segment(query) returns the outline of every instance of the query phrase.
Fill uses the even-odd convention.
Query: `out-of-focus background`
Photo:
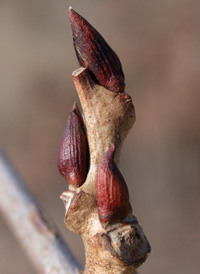
[[[83,265],[84,261],[84,251],[80,237],[67,230],[63,224],[64,208],[59,196],[67,187],[67,183],[59,174],[56,167],[57,155],[65,124],[69,110],[75,100],[79,101],[70,75],[78,66],[72,43],[71,31],[68,19],[68,6],[72,5],[74,9],[86,18],[98,30],[117,53],[121,60],[126,79],[126,90],[133,98],[136,110],[137,122],[124,143],[121,160],[121,170],[129,187],[133,209],[141,224],[152,246],[152,253],[140,270],[142,274],[168,273],[194,274],[199,273],[200,235],[200,122],[200,0],[165,0],[161,1],[131,0],[90,1],[20,0],[0,0],[0,142],[29,188],[55,222],[71,249]],[[36,273],[8,228],[2,217],[0,217],[0,274],[31,274]]]

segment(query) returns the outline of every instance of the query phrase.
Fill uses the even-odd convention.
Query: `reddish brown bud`
[[[79,188],[85,181],[88,169],[88,147],[86,135],[82,118],[76,103],[74,103],[69,115],[63,137],[59,152],[58,159],[57,163],[58,169],[62,176],[67,179],[69,183]]]
[[[123,177],[116,165],[114,161],[115,147],[113,143],[111,148],[107,151],[100,161],[97,173],[96,184],[97,200],[98,206],[98,210],[99,218],[102,224],[111,224],[120,221],[124,220],[130,212],[131,208],[129,200],[129,195],[127,186]]]
[[[90,70],[101,85],[110,90],[116,92],[123,92],[125,88],[124,76],[119,58],[99,33],[99,32],[92,27],[84,18],[77,13],[71,8],[69,10],[69,17],[72,29],[73,39],[75,51],[80,65]]]

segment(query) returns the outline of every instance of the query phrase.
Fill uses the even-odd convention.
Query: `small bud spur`
[[[114,161],[115,147],[113,143],[111,148],[107,151],[100,161],[97,173],[96,182],[96,188],[98,209],[98,213],[100,221],[104,226],[125,220],[131,211],[131,206],[130,206],[128,189],[124,179],[122,175],[116,165]]]
[[[74,44],[75,51],[80,65],[90,70],[93,74],[99,83],[106,88],[117,93],[120,92],[124,92],[125,86],[124,80],[124,76],[119,58],[116,54],[110,47],[97,30],[92,27],[84,18],[77,13],[71,8],[69,10],[69,17],[72,29],[73,40]]]
[[[69,184],[73,185],[76,187],[80,187],[85,181],[88,169],[88,146],[87,139],[82,118],[76,103],[74,103],[69,115],[63,137],[59,152],[57,164],[59,171],[64,178],[68,180]]]

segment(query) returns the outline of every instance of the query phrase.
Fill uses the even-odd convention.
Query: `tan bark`
[[[119,166],[119,160],[122,143],[133,125],[135,121],[135,112],[131,97],[126,93],[117,93],[110,91],[99,85],[93,80],[88,70],[84,68],[80,68],[72,74],[75,85],[82,107],[84,120],[86,127],[90,153],[90,167],[85,183],[79,188],[70,186],[68,191],[63,193],[61,197],[65,203],[66,211],[65,223],[68,228],[81,235],[85,246],[86,260],[84,274],[115,274],[123,274],[133,273],[137,267],[141,265],[146,259],[150,251],[150,246],[144,234],[135,217],[131,215],[122,223],[114,224],[104,228],[99,220],[96,196],[96,187],[95,189],[97,169],[99,162],[104,154],[110,147],[113,142],[116,146],[115,162]]]

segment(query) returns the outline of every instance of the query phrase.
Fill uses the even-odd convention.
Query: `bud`
[[[114,161],[115,147],[113,143],[111,148],[107,151],[100,161],[97,173],[96,182],[96,188],[98,209],[99,219],[103,225],[111,224],[117,222],[123,221],[128,215],[131,211],[131,206],[129,200],[129,195],[127,186],[123,177],[116,165]]]
[[[77,13],[71,8],[69,10],[69,17],[72,29],[73,39],[75,51],[80,65],[90,70],[101,85],[110,90],[116,92],[124,92],[125,86],[124,80],[124,76],[119,58],[99,33],[96,29],[95,29],[81,16]]]
[[[59,171],[64,178],[68,180],[69,184],[73,185],[76,187],[80,187],[85,181],[88,169],[88,146],[87,139],[82,118],[76,103],[74,103],[69,115],[64,133],[59,152],[57,164]]]

